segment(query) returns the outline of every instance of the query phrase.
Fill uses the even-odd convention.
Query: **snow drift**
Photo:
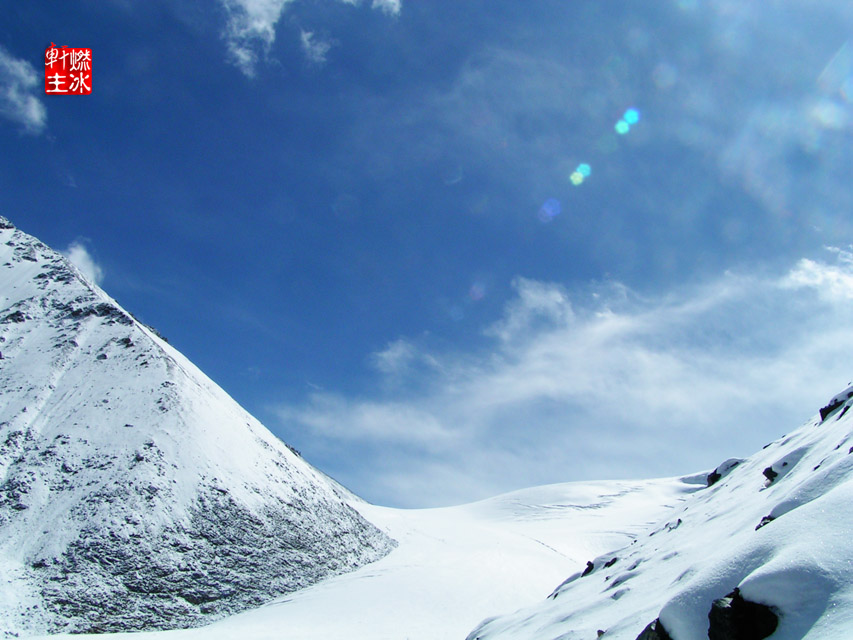
[[[183,356],[131,316],[59,254],[0,217],[0,633],[89,632],[197,626],[380,558],[395,544],[348,505],[342,490],[282,443]]]

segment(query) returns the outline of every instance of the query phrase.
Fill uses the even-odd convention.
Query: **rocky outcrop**
[[[721,479],[727,475],[736,467],[744,461],[742,459],[730,458],[725,461],[716,468],[711,473],[707,475],[706,484],[709,487],[714,485]]]
[[[762,640],[772,635],[778,626],[778,617],[770,607],[745,600],[737,588],[725,597],[714,601],[709,614],[709,627],[708,636],[709,640]]]
[[[848,401],[853,397],[853,387],[849,387],[849,388],[833,397],[825,406],[820,409],[820,417],[822,422],[826,420],[828,416],[842,406],[847,405]]]

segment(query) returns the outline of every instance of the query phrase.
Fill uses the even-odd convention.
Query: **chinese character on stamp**
[[[58,47],[53,44],[45,50],[45,94],[87,95],[92,93],[92,49],[84,48]]]

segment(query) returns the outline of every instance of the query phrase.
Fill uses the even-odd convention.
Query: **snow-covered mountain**
[[[853,401],[852,386],[830,400],[817,417],[745,460],[727,460],[711,473],[694,478],[704,485],[631,543],[590,559],[586,567],[570,576],[544,601],[515,613],[485,621],[468,636],[469,640],[528,639],[582,640],[598,637],[617,640],[734,640],[738,639],[813,640],[853,638],[853,415],[847,412]]]
[[[383,557],[395,544],[346,502],[351,497],[275,437],[177,351],[136,320],[60,255],[0,217],[0,631],[8,635],[64,631],[89,632],[185,627],[206,623]]]

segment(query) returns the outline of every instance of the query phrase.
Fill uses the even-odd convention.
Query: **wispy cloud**
[[[41,78],[31,64],[26,61],[14,57],[0,46],[0,115],[20,125],[27,134],[38,134],[44,131],[47,121],[47,112],[45,106],[37,96],[40,86]]]
[[[248,77],[255,77],[258,63],[268,55],[276,37],[276,27],[282,16],[293,0],[220,0],[227,14],[227,20],[225,36],[231,61]],[[331,41],[316,38],[312,31],[302,31],[300,35],[303,49],[310,60],[315,63],[324,63],[328,52],[332,45]],[[373,0],[372,7],[393,15],[400,14],[401,0]],[[336,0],[348,4],[358,4],[353,0]]]
[[[278,407],[282,420],[321,448],[339,447],[338,459],[345,459],[344,449],[361,460],[360,469],[329,469],[370,498],[405,505],[442,504],[536,483],[580,479],[678,474],[709,468],[728,457],[747,455],[805,419],[849,380],[850,370],[846,355],[853,347],[849,324],[853,303],[848,284],[853,278],[853,264],[848,253],[838,252],[834,261],[803,260],[788,272],[772,277],[728,273],[704,285],[647,299],[614,282],[583,294],[570,294],[562,286],[519,278],[514,283],[515,297],[507,303],[503,317],[484,330],[492,340],[490,349],[472,353],[434,353],[401,339],[372,357],[383,377],[396,376],[413,361],[428,359],[435,364],[403,388],[377,384],[375,398],[347,397],[337,394],[313,394],[303,405]]]
[[[64,254],[81,272],[87,278],[95,284],[99,284],[103,281],[104,273],[103,269],[95,260],[89,252],[86,246],[80,241],[74,241],[66,250]]]
[[[416,347],[408,341],[403,339],[399,339],[388,344],[385,350],[372,354],[371,359],[373,365],[382,373],[388,375],[398,375],[402,372],[408,370],[413,360],[417,357],[418,353]]]
[[[358,441],[365,440],[438,451],[443,449],[456,439],[457,434],[442,423],[441,417],[428,407],[406,402],[358,400],[353,401],[339,395],[319,392],[311,395],[307,404],[297,409],[280,408],[279,415],[284,419],[294,419],[319,435],[343,441]]]
[[[321,65],[325,63],[327,59],[327,55],[334,43],[331,41],[317,36],[315,32],[311,31],[301,30],[300,35],[301,45],[307,59],[311,63],[317,65]]]

